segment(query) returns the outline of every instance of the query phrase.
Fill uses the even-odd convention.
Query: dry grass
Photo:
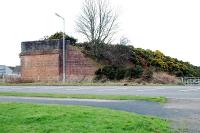
[[[20,78],[16,78],[8,77],[1,81],[0,79],[0,85],[3,86],[13,86],[17,85],[24,86],[30,86],[32,85],[37,86],[41,86],[45,85],[50,86],[130,86],[147,85],[182,85],[181,82],[181,80],[177,77],[173,75],[171,75],[165,72],[154,72],[153,77],[151,80],[147,81],[141,78],[132,80],[126,79],[119,81],[107,81],[105,78],[105,81],[97,82],[88,81],[90,82],[81,81],[69,82],[64,83],[60,82],[42,82],[24,81]]]
[[[153,83],[168,84],[179,84],[180,83],[180,79],[173,75],[171,75],[165,72],[155,72],[153,75]]]

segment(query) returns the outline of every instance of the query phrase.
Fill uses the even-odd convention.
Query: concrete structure
[[[62,40],[43,40],[45,41],[40,41],[22,42],[21,47],[21,52],[20,56],[21,60],[21,74],[22,80],[26,81],[45,82],[57,82],[62,81],[62,73],[63,69],[62,60]],[[70,45],[66,45],[66,77],[68,82],[90,81],[94,78],[95,72],[98,68],[96,63],[92,60],[84,55],[81,51],[81,50],[75,47]]]

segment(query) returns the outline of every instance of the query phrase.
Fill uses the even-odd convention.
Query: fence
[[[15,83],[16,81],[16,83],[21,81],[21,76],[19,75],[0,75],[0,82],[11,82]]]
[[[200,85],[200,77],[183,77],[182,79],[182,83],[185,85]]]

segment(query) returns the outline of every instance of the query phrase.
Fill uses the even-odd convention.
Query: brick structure
[[[21,52],[20,56],[21,60],[21,74],[22,78],[24,81],[45,82],[57,82],[62,81],[62,66],[63,68],[62,61],[62,41],[58,40],[46,40],[44,41],[22,42],[21,47]],[[66,53],[66,77],[68,82],[73,82],[90,81],[94,78],[95,72],[98,68],[96,63],[91,59],[85,56],[81,51],[81,50],[75,47],[70,45],[66,45],[67,48]]]

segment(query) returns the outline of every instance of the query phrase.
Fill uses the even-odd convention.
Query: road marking
[[[200,90],[200,88],[197,88],[193,89],[189,89],[181,90],[179,91],[184,92],[195,91]]]

